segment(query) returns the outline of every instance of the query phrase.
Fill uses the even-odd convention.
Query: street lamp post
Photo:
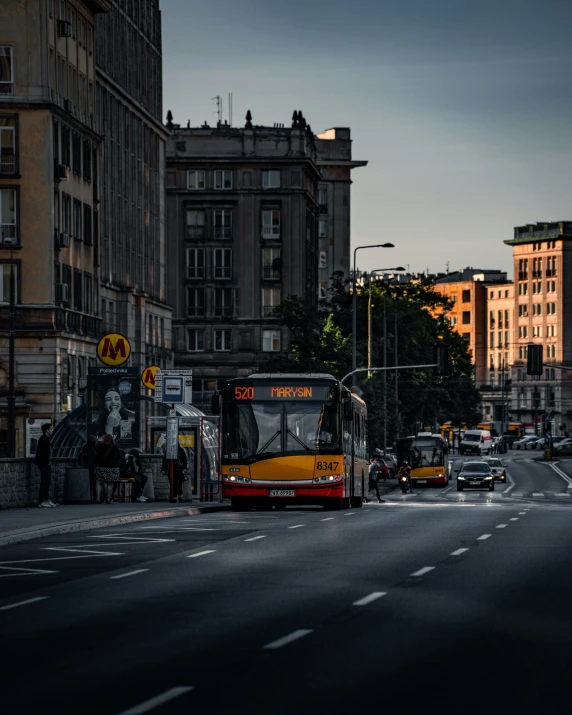
[[[370,367],[372,363],[372,281],[373,276],[377,273],[391,271],[391,272],[404,271],[404,267],[399,266],[399,267],[376,269],[369,272],[369,289],[368,312],[368,367]],[[355,369],[354,365],[351,369]]]
[[[357,325],[357,283],[356,260],[356,255],[358,250],[373,248],[391,248],[395,245],[391,243],[385,243],[383,244],[379,244],[363,246],[359,246],[354,249],[353,258],[353,289],[352,312],[352,371],[356,369],[357,365],[356,343]]]
[[[10,268],[9,291],[9,360],[8,368],[9,374],[7,406],[8,458],[15,458],[16,454],[15,425],[15,320],[15,281],[13,257],[13,247],[14,239],[8,238],[3,240],[10,245]]]

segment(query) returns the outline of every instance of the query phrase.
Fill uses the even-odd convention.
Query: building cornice
[[[320,167],[341,167],[358,168],[367,166],[369,162],[368,161],[350,160],[321,160],[319,159],[316,164]]]
[[[112,7],[111,0],[83,0],[83,4],[90,10],[95,14],[100,13],[107,13],[111,11]]]

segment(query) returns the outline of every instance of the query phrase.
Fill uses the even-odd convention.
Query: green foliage
[[[442,314],[451,304],[428,284],[392,284],[376,281],[372,285],[372,366],[383,367],[384,321],[385,315],[387,366],[394,366],[396,345],[398,365],[431,364],[434,360],[433,350],[439,340],[448,347],[449,369],[447,377],[437,377],[432,369],[398,371],[398,381],[396,387],[394,371],[383,372],[359,373],[356,381],[368,406],[370,444],[372,448],[384,446],[384,417],[387,416],[387,444],[391,445],[396,437],[448,420],[473,424],[480,419],[478,411],[480,396],[474,385],[474,371],[467,343],[450,325]],[[341,275],[335,274],[328,301],[316,308],[308,306],[301,298],[290,296],[274,311],[273,317],[291,332],[291,353],[271,357],[261,369],[285,372],[328,372],[340,378],[351,371],[352,319],[352,296],[344,284]],[[358,286],[357,301],[357,367],[367,367],[369,285]]]

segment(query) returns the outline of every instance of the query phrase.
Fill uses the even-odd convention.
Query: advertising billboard
[[[88,435],[112,434],[120,449],[140,448],[140,371],[136,368],[108,367],[110,368],[90,368],[88,374],[88,420],[87,431]]]

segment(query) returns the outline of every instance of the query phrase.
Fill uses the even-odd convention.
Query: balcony
[[[100,336],[101,330],[101,318],[87,315],[81,312],[59,308],[29,308],[16,306],[15,327],[17,331],[72,333],[79,335],[96,338]],[[9,307],[1,307],[0,312],[0,325],[7,330],[9,321]]]
[[[205,235],[205,230],[203,225],[198,225],[194,226],[192,225],[187,227],[186,235],[187,239],[193,239],[195,240],[200,239],[204,239]]]
[[[0,174],[6,174],[11,175],[17,173],[17,169],[16,156],[11,150],[6,150],[2,149],[0,155]]]

